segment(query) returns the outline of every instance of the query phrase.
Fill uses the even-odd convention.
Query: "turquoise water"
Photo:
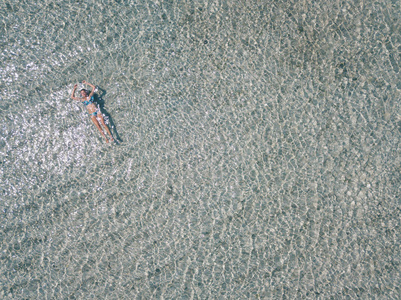
[[[159,299],[282,299],[325,299],[329,298],[396,299],[400,297],[400,214],[401,58],[400,3],[396,1],[26,1],[1,2],[0,43],[0,299]],[[107,145],[89,118],[83,106],[70,98],[73,85],[84,80],[96,84],[98,102],[118,143]]]

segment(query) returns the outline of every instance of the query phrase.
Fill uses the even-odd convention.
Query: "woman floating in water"
[[[91,86],[92,90],[89,95],[85,89],[81,89],[80,92],[82,98],[74,97],[77,86],[77,84],[75,84],[71,96],[72,99],[80,101],[85,105],[92,120],[102,135],[106,140],[107,144],[109,142],[104,133],[102,129],[98,120],[99,119],[102,124],[105,128],[107,132],[110,136],[110,140],[114,142],[114,140],[110,131],[107,125],[105,124],[103,116],[98,107],[95,106],[93,95],[95,90],[95,86],[89,83],[84,80],[82,83]]]

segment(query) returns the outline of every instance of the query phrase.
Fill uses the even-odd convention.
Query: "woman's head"
[[[81,89],[80,92],[81,96],[83,97],[87,97],[88,95],[87,91],[85,89]]]

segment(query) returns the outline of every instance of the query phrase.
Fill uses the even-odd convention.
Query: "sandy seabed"
[[[399,1],[26,1],[0,3],[0,247],[0,297],[4,299],[311,299],[400,299],[400,163],[401,107],[400,102],[401,10]],[[96,99],[118,143],[106,145],[82,105],[69,98],[73,85],[85,79],[97,86]]]

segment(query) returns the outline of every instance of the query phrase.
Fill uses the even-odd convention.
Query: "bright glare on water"
[[[303,1],[165,0],[61,1],[3,0],[0,4],[0,299],[398,299],[401,295],[400,252],[401,188],[401,103],[401,43],[400,2],[387,0]],[[84,105],[70,98],[74,84],[83,89],[82,79],[97,85],[96,98],[117,143],[106,144],[89,117]]]

